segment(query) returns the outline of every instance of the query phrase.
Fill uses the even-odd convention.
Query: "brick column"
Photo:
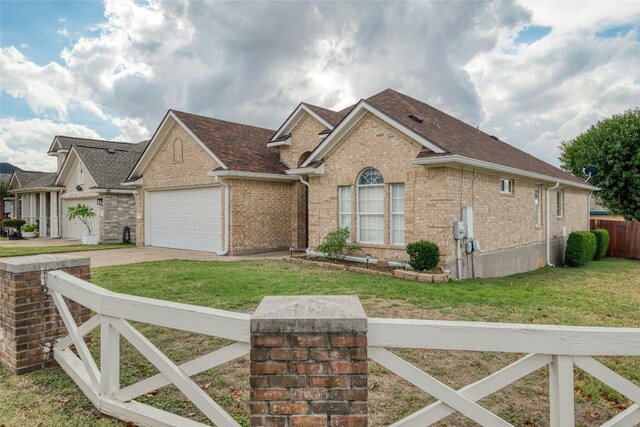
[[[45,345],[66,334],[66,330],[50,296],[45,293],[41,285],[41,271],[61,270],[85,280],[90,280],[90,259],[77,256],[57,254],[6,258],[0,260],[0,362],[9,367],[15,374],[22,374],[43,368],[53,363],[52,353],[43,352]],[[90,310],[75,303],[70,303],[69,308],[77,322],[82,323],[90,317]]]
[[[251,354],[250,377],[251,391],[251,426],[278,427],[313,426],[352,427],[368,425],[367,406],[367,319],[358,297],[344,296],[304,296],[300,297],[265,297],[251,319]]]

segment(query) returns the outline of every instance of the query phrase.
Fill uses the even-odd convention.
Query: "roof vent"
[[[116,152],[115,150],[111,148],[107,148],[107,152],[110,154],[115,154]]]
[[[490,135],[491,138],[497,141],[500,139],[498,137],[494,135]]]
[[[423,123],[424,119],[420,116],[415,114],[410,114],[409,117],[410,118],[415,121],[419,123]]]

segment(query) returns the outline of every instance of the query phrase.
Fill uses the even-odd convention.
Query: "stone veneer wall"
[[[22,374],[41,369],[54,363],[52,353],[45,353],[43,350],[46,344],[54,342],[56,338],[66,335],[66,330],[50,296],[46,293],[41,285],[41,270],[61,270],[84,280],[90,280],[90,270],[89,259],[70,255],[56,254],[9,258],[3,259],[0,264],[0,362],[17,374]],[[89,319],[91,310],[69,301],[68,306],[76,322],[80,324]]]
[[[102,194],[103,203],[100,220],[100,234],[102,243],[118,243],[123,241],[123,235],[124,227],[127,226],[131,228],[131,241],[136,243],[136,202],[134,196],[130,194]]]

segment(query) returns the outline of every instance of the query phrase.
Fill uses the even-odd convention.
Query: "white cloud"
[[[56,171],[56,158],[48,157],[46,153],[55,135],[63,135],[90,138],[101,138],[94,130],[82,125],[67,123],[58,123],[51,120],[45,120],[37,118],[28,120],[17,120],[11,116],[0,121],[0,159],[26,170]]]

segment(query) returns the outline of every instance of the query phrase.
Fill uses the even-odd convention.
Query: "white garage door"
[[[89,222],[93,233],[98,234],[99,232],[99,208],[97,204],[97,200],[94,198],[89,199],[75,199],[63,200],[63,210],[62,214],[63,218],[63,237],[71,239],[82,239],[82,235],[87,233],[88,231],[85,225],[77,218],[71,221],[68,220],[67,215],[68,207],[77,205],[78,204],[83,204],[92,208],[96,216],[88,220]]]
[[[146,244],[153,246],[214,252],[221,251],[222,245],[221,197],[219,187],[153,191],[146,193]]]

